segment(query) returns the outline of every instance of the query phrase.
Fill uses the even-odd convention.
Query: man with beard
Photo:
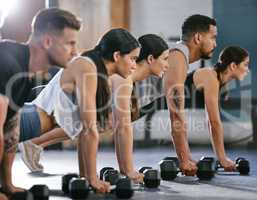
[[[18,119],[17,114],[18,110],[27,100],[32,88],[31,78],[35,72],[46,72],[50,66],[58,66],[65,68],[67,64],[76,53],[76,49],[77,35],[81,25],[81,22],[70,12],[54,8],[40,10],[32,21],[32,32],[27,44],[22,44],[12,41],[4,41],[0,42],[0,169],[0,177],[2,184],[2,190],[6,195],[23,190],[14,186],[13,187],[11,170],[17,145],[19,141]]]
[[[170,118],[172,130],[171,133],[178,158],[180,162],[180,169],[185,175],[192,176],[196,175],[197,169],[196,162],[192,159],[187,138],[186,124],[184,112],[184,104],[185,100],[184,96],[185,82],[190,64],[200,59],[207,59],[212,57],[212,53],[216,46],[217,29],[215,20],[209,17],[197,14],[189,17],[185,20],[182,26],[182,34],[181,41],[175,44],[171,49],[169,55],[169,67],[164,76],[164,88],[168,106],[170,114]]]

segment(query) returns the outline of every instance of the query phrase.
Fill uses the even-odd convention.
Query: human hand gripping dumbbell
[[[177,177],[178,173],[181,173],[181,170],[179,168],[179,161],[177,157],[165,157],[164,159],[159,162],[159,166],[161,174],[161,178],[164,180],[173,180]],[[214,164],[208,160],[199,160],[197,164],[198,169],[196,174],[199,179],[202,180],[209,180],[213,178],[214,176],[215,169],[214,168]]]
[[[62,191],[73,199],[83,199],[87,198],[90,192],[91,191],[95,191],[90,185],[88,181],[84,178],[78,178],[78,174],[68,174],[62,177]],[[118,198],[128,199],[129,198],[133,196],[134,192],[132,185],[132,181],[128,178],[124,177],[120,177],[120,175],[118,179],[115,179],[119,176],[113,175],[116,173],[112,172],[108,172],[105,176],[102,174],[101,178],[105,178],[110,180],[114,185],[111,185],[111,192],[115,193]]]
[[[248,160],[242,157],[238,157],[237,159],[236,157],[234,164],[235,162],[235,170],[228,170],[224,169],[224,168],[221,163],[220,161],[216,161],[216,163],[215,167],[216,171],[220,172],[221,170],[221,172],[228,171],[236,171],[240,173],[240,175],[248,175],[250,171],[250,164]]]
[[[139,183],[139,187],[140,186],[143,186],[147,188],[158,188],[160,184],[160,176],[158,170],[153,169],[150,167],[143,167],[139,169],[139,173],[140,173],[144,174],[143,183]],[[102,168],[100,172],[100,179],[110,182],[111,185],[115,185],[120,176],[123,176],[116,170],[110,167],[104,167],[106,168]],[[138,185],[134,184],[132,185],[138,186]]]

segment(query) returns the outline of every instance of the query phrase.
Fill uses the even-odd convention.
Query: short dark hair
[[[138,40],[141,46],[140,54],[137,60],[137,62],[139,62],[145,59],[147,59],[148,56],[151,55],[156,59],[166,50],[169,49],[168,45],[165,41],[164,39],[157,35],[153,34],[146,34],[142,36],[141,35]]]
[[[79,30],[81,26],[81,22],[75,15],[68,11],[56,8],[46,8],[48,9],[43,9],[38,12],[33,19],[32,24],[32,33],[36,34],[37,35],[44,33],[53,32],[59,33],[63,31],[65,27],[77,30]]]
[[[208,32],[210,27],[210,25],[216,26],[216,20],[207,16],[198,14],[190,16],[184,21],[184,22],[182,26],[182,38],[180,38],[184,41],[187,41],[192,35],[198,32]]]

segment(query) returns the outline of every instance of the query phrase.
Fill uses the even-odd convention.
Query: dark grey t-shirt
[[[7,96],[9,100],[9,105],[8,110],[7,117],[6,121],[13,117],[18,110],[26,101],[28,96],[31,91],[32,85],[28,75],[29,57],[30,57],[28,45],[22,44],[12,41],[2,41],[0,44],[0,94]]]

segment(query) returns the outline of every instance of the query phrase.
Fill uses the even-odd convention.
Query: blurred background
[[[2,39],[12,39],[21,42],[26,42],[30,33],[30,26],[33,17],[39,9],[50,7],[59,7],[71,11],[81,18],[83,22],[83,28],[79,35],[79,50],[82,51],[94,47],[101,35],[113,27],[120,27],[128,29],[137,37],[147,33],[155,33],[160,35],[169,42],[174,42],[179,40],[181,31],[181,26],[185,18],[193,14],[202,14],[214,17],[217,21],[218,27],[217,47],[214,55],[212,59],[207,61],[200,61],[193,64],[193,68],[204,67],[213,65],[217,60],[219,52],[226,46],[231,45],[239,45],[247,49],[250,53],[251,59],[250,61],[251,71],[244,81],[234,81],[229,86],[229,93],[222,95],[225,97],[221,99],[221,114],[224,125],[226,145],[238,145],[257,148],[257,108],[256,104],[257,96],[257,85],[255,81],[257,76],[257,42],[256,38],[257,26],[257,0],[251,0],[146,0],[32,0],[0,0],[0,31]],[[170,128],[168,112],[165,106],[161,105],[159,111],[155,111],[144,117],[134,123],[134,132],[135,144],[139,146],[149,146],[163,144],[170,144]],[[188,135],[191,145],[210,145],[208,129],[203,108],[188,108],[187,113],[189,130]],[[138,84],[138,94],[140,97],[140,105],[145,106],[151,101],[162,95],[162,80],[152,77]],[[102,135],[102,144],[109,145],[112,141],[112,133]],[[142,91],[139,86],[145,83],[152,85],[151,89]],[[69,142],[62,145],[55,146],[55,148],[68,148],[72,146]]]

